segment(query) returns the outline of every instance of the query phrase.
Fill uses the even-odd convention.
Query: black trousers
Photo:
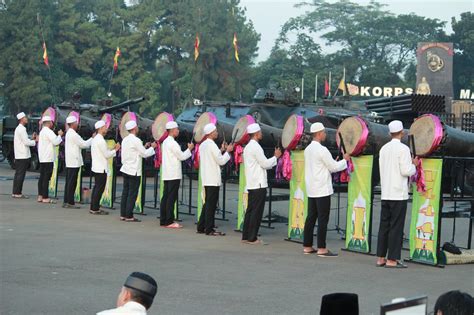
[[[133,218],[133,211],[138,194],[141,176],[133,176],[123,173],[123,188],[121,202],[121,217],[128,218]]]
[[[64,194],[64,203],[66,204],[74,205],[75,203],[74,196],[77,183],[77,179],[79,171],[79,168],[66,168],[66,176]]]
[[[38,195],[45,199],[47,199],[49,195],[49,183],[53,170],[54,163],[52,162],[48,162],[44,163],[40,163],[40,176],[38,182]]]
[[[175,180],[167,180],[163,181],[164,186],[163,189],[163,193],[160,204],[160,225],[163,226],[169,225],[173,223],[175,219],[174,214],[174,207],[178,197],[178,193],[180,184],[180,180],[179,179]]]
[[[303,242],[303,246],[308,247],[313,247],[313,236],[316,220],[318,220],[317,243],[317,248],[326,248],[326,244],[327,228],[328,223],[330,214],[331,196],[327,196],[323,197],[319,197],[315,198],[308,197],[308,201],[307,216],[305,222],[304,229]]]
[[[103,193],[105,189],[107,178],[107,173],[97,173],[93,172],[95,180],[94,186],[92,192],[91,199],[91,203],[90,210],[94,211],[98,211],[100,208],[100,201]]]
[[[23,184],[26,172],[28,167],[29,167],[30,160],[29,158],[27,159],[16,159],[15,162],[15,173],[13,181],[13,187],[12,194],[19,195],[23,194],[22,193]]]
[[[215,213],[217,205],[219,194],[219,186],[205,186],[205,199],[200,216],[197,227],[198,232],[206,232],[204,233],[209,234],[214,231],[215,221]]]
[[[266,192],[266,188],[261,188],[257,189],[248,189],[248,204],[244,219],[244,222],[242,234],[242,240],[246,240],[252,242],[257,240],[258,232],[261,222],[263,214],[265,203]]]
[[[403,232],[407,208],[407,200],[382,200],[380,225],[379,229],[377,249],[377,257],[386,257],[388,251],[387,259],[392,260],[399,260],[401,257],[401,253],[403,238]]]

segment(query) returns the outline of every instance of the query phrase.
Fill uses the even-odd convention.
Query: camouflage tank
[[[336,129],[341,121],[348,117],[359,115],[370,121],[382,123],[384,119],[375,113],[367,110],[363,102],[350,101],[343,98],[337,98],[330,100],[325,100],[320,103],[300,103],[297,98],[297,91],[287,92],[277,89],[258,89],[251,104],[236,102],[197,102],[193,105],[187,107],[176,119],[183,131],[182,136],[190,140],[194,126],[202,113],[211,112],[215,115],[227,142],[231,141],[232,133],[234,126],[240,118],[246,115],[251,115],[261,125],[264,135],[262,142],[263,147],[274,147],[278,141],[287,118],[294,114],[301,115],[310,123],[321,122],[328,128]]]
[[[62,129],[64,132],[67,128],[66,123],[66,118],[72,113],[80,116],[80,121],[78,133],[84,138],[89,138],[95,130],[94,125],[97,120],[102,119],[105,114],[110,122],[109,131],[105,138],[120,140],[119,124],[123,114],[126,113],[130,106],[141,102],[146,99],[143,97],[128,100],[113,106],[111,99],[102,100],[97,104],[86,104],[80,102],[80,94],[76,92],[70,100],[48,108],[47,111],[55,116],[55,131]],[[8,161],[13,168],[14,166],[14,158],[13,143],[14,131],[18,123],[16,117],[6,117],[3,119],[2,140],[2,154]],[[152,139],[151,134],[151,127],[153,120],[141,117],[138,117],[138,123],[140,127],[140,137],[145,140]],[[40,117],[29,117],[29,122],[27,128],[28,133],[30,137],[35,132],[39,133],[39,123]],[[30,169],[34,170],[38,168],[39,164],[36,149],[32,147],[32,157],[30,165]],[[85,163],[90,162],[90,156],[86,153]]]

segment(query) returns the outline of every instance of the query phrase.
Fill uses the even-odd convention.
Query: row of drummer
[[[79,169],[83,164],[81,149],[91,147],[92,169],[95,179],[91,198],[90,213],[94,215],[109,214],[100,208],[100,199],[105,189],[109,159],[114,157],[120,148],[122,166],[120,170],[123,176],[123,188],[121,202],[120,220],[127,222],[140,222],[133,215],[134,204],[138,194],[142,170],[142,159],[155,155],[156,142],[144,144],[138,137],[138,127],[135,121],[129,121],[124,125],[129,134],[110,151],[104,139],[108,129],[104,121],[100,120],[95,123],[95,134],[86,141],[77,133],[78,122],[75,116],[69,116],[66,121],[68,128],[65,138],[66,181],[63,208],[78,208],[74,202],[74,195]],[[418,159],[411,159],[409,148],[400,142],[404,128],[400,121],[394,121],[388,125],[393,140],[380,149],[380,165],[382,197],[382,207],[377,252],[377,265],[392,268],[406,268],[400,261],[400,257],[408,194],[408,177],[415,173]],[[331,173],[346,169],[351,156],[344,154],[342,160],[335,160],[323,144],[327,137],[323,123],[313,123],[310,128],[313,140],[305,150],[305,178],[308,201],[308,211],[305,223],[303,249],[303,254],[316,254],[321,257],[337,257],[337,254],[327,249],[326,242],[327,227],[329,219],[331,197],[333,190]],[[275,167],[282,153],[279,148],[275,148],[273,157],[267,158],[260,144],[263,136],[259,124],[253,123],[246,127],[250,140],[243,150],[243,160],[248,192],[248,205],[245,213],[242,237],[242,244],[266,244],[257,236],[263,213],[267,186],[267,170]],[[30,157],[30,146],[38,145],[40,172],[37,201],[43,203],[56,203],[48,195],[49,181],[53,170],[54,148],[62,142],[63,131],[59,130],[57,136],[52,129],[53,123],[50,117],[42,116],[42,126],[39,136],[33,135],[33,139],[29,140],[25,126],[29,120],[23,112],[17,115],[19,124],[15,131],[14,143],[16,166],[12,198],[27,198],[22,192],[23,181]],[[221,167],[229,161],[234,144],[223,143],[220,149],[215,142],[218,137],[217,127],[211,123],[204,126],[205,140],[200,144],[199,159],[202,183],[205,193],[203,209],[198,221],[197,232],[211,236],[224,236],[223,232],[216,230],[214,221],[221,182]],[[160,225],[165,228],[182,229],[182,225],[175,221],[174,209],[182,176],[182,161],[191,158],[194,144],[189,142],[184,152],[176,140],[179,134],[178,124],[172,120],[165,124],[168,135],[162,144],[161,176],[164,184],[160,207]],[[317,248],[313,247],[313,231],[318,220]]]

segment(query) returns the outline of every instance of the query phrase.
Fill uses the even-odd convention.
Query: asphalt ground
[[[264,247],[240,244],[240,234],[233,231],[236,225],[237,185],[228,184],[226,199],[227,221],[217,220],[220,230],[227,232],[226,237],[213,237],[195,234],[194,216],[180,214],[184,230],[171,230],[160,228],[157,218],[159,211],[153,208],[153,179],[148,179],[145,215],[140,217],[142,223],[126,223],[119,221],[119,210],[112,210],[109,216],[93,216],[88,213],[88,205],[83,205],[81,209],[63,209],[60,202],[55,205],[38,204],[35,200],[38,173],[28,173],[23,192],[33,198],[28,200],[11,199],[11,192],[13,172],[6,163],[0,163],[0,314],[91,314],[114,307],[117,295],[127,275],[133,271],[142,271],[150,274],[157,280],[159,287],[157,296],[149,314],[318,314],[322,296],[334,292],[353,292],[359,295],[360,314],[379,314],[380,305],[394,298],[427,295],[431,311],[438,296],[447,290],[457,289],[474,293],[474,265],[453,265],[441,268],[409,263],[409,268],[404,270],[390,270],[375,267],[375,257],[340,250],[344,245],[342,232],[335,231],[338,216],[336,195],[333,197],[328,236],[328,247],[341,255],[336,258],[320,258],[314,255],[303,255],[301,244],[285,241],[288,226],[284,223],[272,223],[274,229],[260,228],[261,237],[270,244]],[[456,220],[456,244],[466,246],[468,219]],[[442,225],[441,242],[451,240],[453,219],[445,219]],[[188,181],[184,180],[184,194],[180,194],[180,211],[188,212]],[[288,201],[273,202],[274,213],[287,217]],[[376,196],[374,207],[374,234],[378,229],[380,203]],[[342,209],[339,214],[339,225],[344,229],[345,215]],[[194,181],[191,205],[196,205],[196,181]],[[64,179],[60,177],[58,194],[61,201]],[[119,205],[122,181],[118,178],[118,197],[115,206]],[[341,208],[346,206],[346,194],[340,194]],[[274,189],[275,195],[288,193],[287,189]],[[405,226],[408,234],[409,212]],[[89,180],[85,177],[83,185],[88,186]],[[403,251],[401,256],[408,257],[408,251]],[[446,204],[446,212],[453,205]]]

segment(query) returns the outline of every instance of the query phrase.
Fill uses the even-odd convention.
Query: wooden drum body
[[[164,141],[168,136],[168,132],[166,129],[166,123],[167,123],[174,120],[173,115],[166,112],[163,112],[158,115],[157,116],[154,121],[151,128],[153,137],[155,141],[157,141],[160,143]]]
[[[438,153],[444,155],[464,157],[474,156],[474,133],[462,131],[451,127],[443,123],[436,115],[429,114],[418,117],[410,127],[409,134],[413,136],[415,145],[416,155],[421,156],[427,156]]]
[[[366,121],[366,120],[358,116],[354,116],[345,119],[338,127],[336,140],[338,148],[340,145],[339,133],[342,136],[347,153],[354,157],[365,153],[377,153],[383,145],[391,141],[391,137],[388,126]],[[407,143],[408,138],[406,131],[402,142]]]

